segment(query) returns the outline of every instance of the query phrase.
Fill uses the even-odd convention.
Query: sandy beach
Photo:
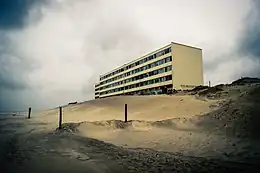
[[[61,130],[57,129],[59,109],[47,110],[36,114],[32,113],[32,118],[27,120],[26,115],[16,116],[2,116],[0,120],[1,143],[0,141],[1,169],[5,172],[90,172],[96,173],[111,172],[220,172],[259,172],[260,152],[259,127],[258,127],[260,108],[260,86],[221,86],[219,90],[212,88],[167,96],[123,96],[89,101],[73,105],[63,106],[63,124]],[[128,104],[128,122],[124,123],[124,104]]]

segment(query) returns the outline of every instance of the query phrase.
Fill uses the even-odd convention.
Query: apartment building
[[[138,94],[142,92],[151,92],[161,90],[169,89],[184,90],[191,89],[195,87],[203,84],[203,70],[202,53],[202,49],[177,43],[172,42],[170,44],[137,59],[133,61],[123,65],[107,73],[100,76],[99,82],[95,84],[95,98],[102,98],[111,96],[122,95],[129,95]]]

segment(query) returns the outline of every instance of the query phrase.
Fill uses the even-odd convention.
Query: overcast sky
[[[28,106],[39,109],[54,107],[73,101],[84,101],[94,98],[93,84],[98,80],[100,73],[104,73],[126,62],[130,61],[167,44],[172,41],[199,47],[203,49],[204,73],[205,84],[210,80],[212,84],[227,83],[242,76],[260,77],[260,2],[255,0],[143,0],[19,0],[0,0],[0,106],[0,110],[26,110]]]

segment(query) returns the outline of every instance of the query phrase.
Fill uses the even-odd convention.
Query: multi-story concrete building
[[[107,73],[100,76],[100,80],[95,86],[95,98],[102,98],[111,96],[122,95],[136,94],[142,92],[151,92],[162,89],[168,89],[185,90],[194,88],[196,86],[203,85],[203,72],[202,53],[202,49],[181,44],[172,42],[166,46],[139,58],[133,61],[123,65]]]

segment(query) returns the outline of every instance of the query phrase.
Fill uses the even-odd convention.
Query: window
[[[156,57],[159,57],[165,54],[164,51],[164,50],[161,51],[156,54]]]
[[[166,63],[172,61],[171,55],[170,57],[167,57],[166,59]]]
[[[166,77],[162,77],[161,81],[163,82],[166,81]]]
[[[171,71],[172,66],[167,66],[169,67],[165,67],[166,71],[167,73],[167,71]]]
[[[163,68],[159,70],[159,73],[164,73],[165,72],[165,68]]]
[[[169,53],[170,51],[171,53],[171,47],[170,47],[166,49],[165,50],[165,54]]]
[[[172,80],[172,75],[168,75],[170,76],[166,76],[166,80]]]

